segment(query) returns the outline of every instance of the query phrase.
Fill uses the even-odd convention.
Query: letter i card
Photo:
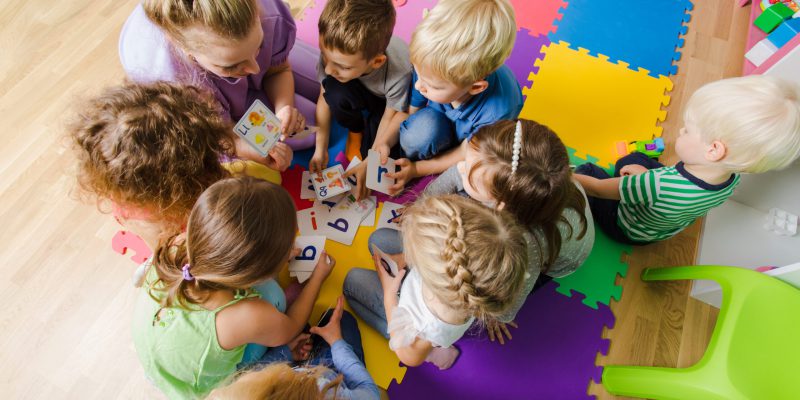
[[[344,170],[340,163],[317,173],[313,178],[313,183],[316,197],[321,200],[323,200],[351,190],[351,186],[343,176]]]
[[[380,154],[377,151],[369,150],[367,160],[367,169],[366,186],[370,189],[383,193],[388,194],[389,187],[395,183],[395,179],[387,177],[385,174],[390,172],[392,173],[396,172],[395,163],[394,159],[388,158],[387,163],[381,166]]]
[[[256,99],[237,123],[232,130],[242,138],[260,154],[266,157],[270,151],[280,139],[281,134],[280,132],[281,122],[260,100]]]

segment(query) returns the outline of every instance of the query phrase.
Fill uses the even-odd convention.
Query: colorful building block
[[[754,25],[766,33],[770,33],[783,22],[783,21],[792,17],[794,13],[789,7],[782,3],[778,3],[769,7],[754,21]]]
[[[745,55],[746,58],[756,66],[759,66],[763,63],[779,50],[768,38],[765,38],[755,44]]]
[[[767,36],[767,39],[778,48],[782,47],[797,35],[800,31],[800,19],[790,19],[780,24],[774,31]]]

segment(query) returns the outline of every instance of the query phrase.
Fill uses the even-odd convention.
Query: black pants
[[[627,236],[617,223],[619,200],[604,199],[588,196],[589,205],[595,220],[600,228],[610,237],[616,241],[627,244],[638,245],[648,244],[649,242],[634,241]],[[640,165],[648,169],[654,169],[663,167],[664,165],[642,153],[634,152],[618,160],[615,166],[614,177],[620,177],[620,170],[627,165]],[[606,171],[594,164],[588,163],[579,166],[575,169],[575,173],[594,177],[598,179],[607,179],[612,177]]]
[[[359,132],[363,135],[360,150],[362,160],[366,158],[368,150],[372,147],[376,137],[379,125],[386,107],[386,99],[371,93],[357,78],[343,84],[329,75],[323,80],[322,84],[325,91],[324,97],[329,106],[333,119],[352,132]],[[399,158],[403,157],[402,152],[399,145],[395,145],[391,150],[390,157]]]

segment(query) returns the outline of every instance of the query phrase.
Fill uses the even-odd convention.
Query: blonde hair
[[[403,239],[406,259],[419,273],[423,282],[442,303],[464,311],[480,320],[495,318],[505,313],[512,304],[522,286],[527,263],[527,253],[523,230],[508,213],[488,208],[474,201],[455,195],[421,198],[404,212],[403,225]]]
[[[510,54],[514,44],[516,33],[516,27],[514,10],[508,0],[440,0],[425,19],[419,24],[414,32],[409,46],[411,62],[416,65],[424,65],[440,78],[461,86],[469,85],[484,78],[501,67]]]
[[[706,84],[693,94],[687,104],[684,116],[685,121],[696,126],[702,139],[707,143],[717,140],[721,141],[727,148],[726,157],[719,162],[734,172],[758,173],[785,168],[800,156],[800,85],[783,79],[771,76],[754,75],[745,77],[725,79]]]
[[[370,60],[379,55],[385,53],[391,39],[396,17],[396,11],[390,0],[329,0],[326,5],[319,19],[318,26],[321,42],[326,48],[333,49],[348,54],[361,54],[366,60]]]
[[[317,379],[329,370],[323,366],[299,371],[292,369],[288,364],[271,364],[260,370],[244,371],[234,376],[232,382],[225,386],[221,386],[210,393],[207,399],[214,400],[245,400],[256,399],[307,400],[317,400],[328,398],[328,393],[332,392],[330,398],[336,398],[336,393],[343,378],[341,374],[320,389]]]
[[[153,259],[159,279],[151,283],[149,290],[151,297],[165,307],[181,307],[188,308],[189,304],[202,304],[214,290],[237,290],[246,289],[274,275],[286,262],[293,244],[297,227],[294,203],[289,194],[280,185],[250,177],[236,177],[222,180],[213,184],[200,196],[190,215],[185,240],[179,235],[160,243],[154,254]],[[192,279],[187,279],[183,268],[187,266]]]
[[[147,17],[167,34],[171,38],[184,47],[195,48],[202,45],[201,43],[190,43],[182,33],[185,29],[195,25],[199,25],[207,28],[223,38],[237,40],[245,38],[250,31],[258,15],[258,7],[255,0],[195,0],[191,1],[179,0],[143,0],[143,7]]]

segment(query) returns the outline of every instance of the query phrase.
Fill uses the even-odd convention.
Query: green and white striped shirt
[[[727,182],[713,186],[686,172],[682,162],[672,167],[666,167],[650,170],[640,175],[626,176],[622,177],[619,188],[621,199],[618,210],[617,224],[629,238],[636,241],[649,242],[661,240],[674,236],[693,222],[698,217],[704,216],[711,209],[720,205],[732,194],[740,179],[738,175],[733,174]]]

